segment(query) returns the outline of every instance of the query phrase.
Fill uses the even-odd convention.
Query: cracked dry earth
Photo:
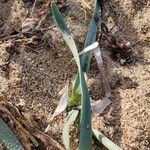
[[[102,47],[102,54],[111,85],[112,91],[111,105],[98,117],[92,118],[93,126],[101,131],[109,138],[123,149],[126,150],[150,150],[150,64],[150,28],[149,24],[150,20],[150,4],[148,0],[109,0],[104,1],[104,11],[105,21],[109,27],[116,25],[113,31],[114,34],[122,39],[131,42],[134,53],[134,61],[131,65],[122,66],[110,57],[110,52]],[[67,65],[72,58],[72,56],[62,38],[52,18],[52,14],[50,13],[42,24],[43,28],[51,27],[51,29],[42,33],[39,40],[31,42],[32,37],[28,37],[21,39],[12,39],[1,41],[0,46],[0,94],[16,104],[20,103],[20,101],[25,103],[25,111],[38,117],[38,123],[42,125],[37,127],[43,132],[48,123],[46,121],[48,114],[53,112],[59,100],[58,94],[59,90],[63,88],[67,81],[74,81],[77,70],[74,63]],[[28,2],[25,4],[12,0],[5,1],[0,1],[0,21],[3,22],[0,26],[0,35],[4,36],[9,34],[13,28],[19,31],[22,23],[31,9],[33,2]],[[69,0],[69,9],[64,14],[69,28],[73,34],[80,50],[83,48],[84,42],[92,12],[86,8],[83,9],[80,4]],[[103,92],[100,74],[96,65],[95,61],[93,59],[89,73],[89,88],[91,97],[96,100],[102,98]],[[63,124],[67,115],[67,110],[51,122],[52,129],[48,134],[61,143],[62,143],[61,137]],[[76,134],[78,129],[74,127],[72,129],[72,150],[77,149],[77,144],[78,142]],[[93,150],[105,149],[101,144],[94,142]]]

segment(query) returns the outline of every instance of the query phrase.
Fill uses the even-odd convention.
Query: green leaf
[[[86,47],[94,43],[96,39],[97,28],[98,26],[98,21],[97,21],[95,16],[98,14],[101,9],[100,8],[100,4],[99,0],[95,0],[94,12],[93,13],[92,20],[91,20],[87,35],[86,41],[85,42],[85,46],[83,47]],[[92,54],[92,51],[91,51],[89,52],[88,52],[82,55],[81,59],[81,63],[82,69],[83,71],[87,72],[89,68]]]
[[[15,135],[9,128],[4,121],[0,118],[0,139],[4,144],[6,146],[7,150],[24,150],[24,149],[19,141]]]
[[[82,108],[81,109],[80,126],[80,136],[79,149],[82,150],[91,150],[92,141],[92,137],[91,120],[91,111],[90,100],[88,92],[88,89],[85,81],[84,74],[81,68],[80,60],[77,48],[73,38],[68,29],[65,23],[61,14],[58,9],[58,8],[54,2],[53,1],[51,5],[52,9],[52,12],[56,22],[64,39],[71,51],[73,55],[75,60],[78,67],[78,71],[81,91],[81,104]]]
[[[71,111],[70,111],[67,117],[67,120],[65,125],[63,129],[63,133],[62,137],[63,135],[63,140],[66,150],[70,150],[70,144],[69,129],[72,124],[73,124],[77,117],[79,112],[78,110],[73,110]]]
[[[106,136],[96,129],[91,129],[93,130],[93,134],[97,140],[101,143],[107,148],[110,150],[121,150],[121,148],[106,137]]]
[[[98,3],[101,3],[97,0],[95,0],[94,12],[93,13],[92,20],[91,20],[87,35],[87,36],[84,47],[86,48],[88,46],[94,43],[96,39],[96,35],[98,24],[98,22],[95,17],[101,10],[100,4]],[[88,52],[83,54],[81,58],[81,67],[83,71],[87,73],[89,68],[92,55],[92,51],[90,51]],[[77,89],[79,89],[80,82],[79,81],[79,74],[77,74],[77,75],[74,86],[72,93],[73,94],[75,93]]]
[[[53,1],[51,5],[52,7],[53,16],[55,17],[55,20],[57,24],[64,39],[71,51],[75,59],[76,63],[80,69],[80,60],[78,55],[78,51],[74,40],[67,27],[61,14],[58,8],[54,2]]]
[[[82,95],[81,102],[81,110],[80,127],[80,131],[79,148],[81,150],[91,150],[92,148],[92,138],[91,121],[91,109],[90,98],[88,93],[88,89],[85,81],[84,75],[82,71],[83,70],[79,70],[80,74],[81,72],[80,77],[81,91]]]

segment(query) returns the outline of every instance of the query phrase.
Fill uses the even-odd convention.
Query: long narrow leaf
[[[72,124],[73,124],[77,117],[79,112],[78,110],[74,110],[70,111],[67,117],[67,120],[65,125],[63,129],[63,136],[62,134],[64,144],[66,149],[67,150],[71,150],[70,145],[70,144],[69,129]]]
[[[78,51],[75,43],[72,36],[71,35],[64,21],[62,16],[54,2],[52,2],[51,7],[52,5],[52,9],[53,15],[58,26],[61,32],[64,39],[71,51],[74,57],[78,67],[79,77],[81,85],[81,100],[82,105],[80,121],[80,137],[79,142],[80,140],[79,146],[80,150],[91,150],[92,140],[91,120],[91,115],[90,100],[88,92],[88,89],[85,80],[83,72],[81,68],[79,54],[78,56]]]
[[[81,110],[80,127],[80,131],[79,148],[81,150],[91,150],[92,148],[92,139],[91,122],[91,111],[90,98],[88,93],[88,89],[85,81],[84,75],[82,71],[82,69],[79,71],[81,72],[80,76],[81,90],[82,95],[81,102],[81,106],[82,106]]]
[[[105,109],[106,108],[110,105],[111,101],[110,101],[109,97],[111,97],[111,90],[108,78],[103,64],[103,61],[101,53],[98,42],[93,43],[95,44],[94,51],[94,55],[96,59],[97,64],[100,72],[102,76],[102,80],[104,88],[105,93],[105,97],[101,100],[94,102],[96,103],[92,106],[92,110],[93,114],[97,116],[102,113]]]
[[[102,80],[104,88],[105,93],[105,97],[111,97],[111,90],[108,78],[103,64],[103,61],[101,53],[98,42],[94,42],[94,43],[85,48],[84,50],[79,53],[79,55],[86,54],[84,53],[92,52],[93,50],[95,58],[100,72],[102,76]]]
[[[81,89],[78,88],[80,82],[78,81],[80,81],[79,76],[78,74],[77,77],[77,78],[74,85],[71,97],[70,98],[70,103],[69,101],[70,106],[76,105],[80,100],[81,102],[81,97],[80,94],[81,96],[80,91]],[[80,55],[84,54],[93,50],[97,48],[98,47],[98,43],[96,42],[94,42],[94,43],[84,48],[79,54]],[[74,60],[74,59],[75,58],[71,59]],[[86,76],[86,73],[85,74]]]
[[[105,93],[105,97],[111,97],[111,90],[108,78],[104,67],[101,53],[99,46],[98,45],[96,49],[95,47],[94,54],[95,58],[100,72],[102,76],[102,80],[104,88]]]
[[[96,17],[101,10],[100,7],[100,0],[95,0],[95,3],[94,10],[92,18],[88,31],[87,36],[84,47],[86,47],[94,43],[96,39],[97,28],[98,26],[98,20],[97,22]],[[82,70],[86,72],[88,71],[90,64],[92,53],[92,51],[88,52],[82,55],[81,62]]]
[[[121,150],[121,148],[106,137],[106,136],[96,129],[91,129],[93,130],[93,134],[97,140],[103,144],[107,149],[108,147],[108,150]]]
[[[0,139],[4,144],[6,146],[7,150],[24,150],[24,149],[19,141],[15,135],[6,124],[0,117]]]
[[[78,66],[79,68],[80,66],[80,62],[78,54],[78,51],[74,40],[67,27],[61,14],[58,8],[54,2],[53,1],[51,6],[52,6],[53,17],[54,15],[55,19],[55,20],[57,24],[64,39],[71,51],[73,55]]]
[[[85,53],[87,53],[85,52],[92,51],[93,49],[95,57],[100,71],[102,75],[102,79],[105,93],[105,97],[101,100],[95,101],[91,103],[91,105],[92,113],[96,116],[97,116],[103,112],[110,104],[111,102],[109,98],[111,95],[111,91],[110,86],[105,70],[103,63],[103,62],[102,58],[101,53],[98,42],[94,42],[94,43],[87,47],[82,51],[80,52]]]
[[[84,47],[86,47],[94,43],[96,39],[96,34],[98,25],[98,21],[96,19],[97,14],[101,11],[100,2],[99,0],[95,0],[94,12],[93,13],[92,20],[91,20],[87,35],[87,36]],[[92,55],[92,51],[90,51],[88,52],[83,54],[81,58],[81,65],[82,69],[84,72],[88,72],[88,70],[89,68]],[[79,91],[80,80],[79,79],[79,74],[78,72],[75,82],[74,87],[72,93],[72,97],[76,97],[74,96],[78,93],[77,90]]]

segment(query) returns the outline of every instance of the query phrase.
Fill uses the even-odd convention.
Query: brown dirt
[[[131,42],[133,48],[135,62],[130,65],[123,66],[111,59],[109,51],[102,49],[102,53],[113,93],[112,98],[112,103],[99,117],[93,118],[93,126],[103,132],[108,137],[123,149],[128,150],[149,150],[150,144],[150,92],[150,53],[149,49],[150,43],[150,28],[149,24],[150,20],[150,4],[148,0],[115,0],[107,1],[104,3],[105,21],[110,27],[116,24],[116,26],[113,31],[116,36]],[[73,81],[75,78],[77,69],[74,63],[67,65],[72,58],[72,56],[57,29],[50,13],[42,25],[43,28],[51,27],[51,29],[43,32],[39,37],[41,39],[31,43],[31,37],[20,39],[11,39],[1,42],[0,47],[0,94],[6,97],[17,105],[21,100],[25,102],[26,111],[36,115],[42,123],[40,130],[43,131],[47,125],[46,119],[49,113],[53,112],[59,100],[58,91],[63,88],[67,81]],[[28,13],[31,9],[32,3],[21,4],[16,0],[0,1],[0,20],[5,23],[0,24],[0,37],[8,35],[11,31],[14,28],[19,31],[22,23],[28,15]],[[83,9],[80,4],[70,1],[69,10],[64,11],[64,15],[69,28],[72,32],[77,43],[80,49],[83,47],[88,25],[92,12],[87,9]],[[90,88],[90,94],[93,99],[97,99],[102,98],[103,92],[100,75],[96,66],[95,59],[91,65],[89,73]],[[54,120],[51,125],[54,129],[50,131],[49,135],[62,144],[61,138],[62,128],[67,112],[66,111]],[[99,144],[96,141],[94,148],[96,150],[101,149]],[[72,145],[77,145],[76,136],[72,136],[76,142]]]

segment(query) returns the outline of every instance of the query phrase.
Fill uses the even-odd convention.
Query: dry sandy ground
[[[110,27],[112,27],[114,23],[116,26],[113,30],[116,36],[131,42],[133,46],[134,56],[135,62],[130,65],[123,66],[111,59],[109,51],[102,49],[102,53],[113,93],[111,100],[113,100],[111,104],[99,117],[93,118],[93,126],[101,131],[124,150],[150,150],[150,65],[150,53],[149,49],[150,43],[150,27],[148,23],[150,23],[150,4],[148,0],[107,0],[104,4],[105,20]],[[53,112],[59,100],[58,91],[63,88],[67,81],[73,81],[76,74],[76,66],[74,63],[67,65],[72,58],[72,56],[63,40],[54,23],[50,13],[42,25],[43,28],[51,27],[49,31],[44,31],[39,40],[31,43],[31,38],[16,39],[10,39],[0,43],[0,94],[6,97],[9,101],[13,101],[16,105],[21,101],[25,102],[26,111],[30,112],[39,118],[39,124],[43,124],[38,128],[43,132],[47,124],[46,119],[49,113]],[[1,0],[0,3],[0,35],[8,35],[12,28],[20,30],[21,24],[27,16],[28,13],[31,9],[33,3],[20,4],[18,1],[10,0],[5,1]],[[69,9],[64,14],[70,30],[71,30],[80,49],[83,47],[88,25],[92,12],[87,9],[84,10],[80,5],[70,1]],[[95,60],[93,60],[89,73],[90,88],[90,94],[93,99],[97,99],[102,98],[103,92],[100,74],[96,65]],[[63,124],[68,111],[66,111],[54,120],[51,124],[53,130],[48,134],[61,143],[61,137]],[[106,148],[101,148],[101,145],[96,142],[93,149],[97,150]],[[75,134],[73,134],[74,147],[71,149],[76,149],[77,142]]]

